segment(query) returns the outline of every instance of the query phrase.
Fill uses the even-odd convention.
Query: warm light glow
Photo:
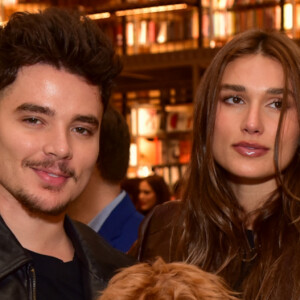
[[[131,9],[129,10],[117,11],[116,14],[118,16],[124,16],[142,14],[153,13],[170,11],[177,10],[185,9],[188,7],[187,4],[182,3],[182,4],[167,5],[157,6],[142,8]]]
[[[225,6],[231,6],[229,5],[228,5],[227,0],[214,0],[213,3],[213,8],[218,9],[223,9],[227,7]]]
[[[299,29],[300,25],[300,5],[296,5],[296,28]]]
[[[129,22],[126,24],[127,38],[127,45],[129,46],[133,46],[134,44],[134,26],[133,22]]]
[[[130,146],[130,152],[129,165],[132,166],[137,166],[137,145],[135,143],[131,143]]]
[[[111,16],[110,13],[106,12],[102,13],[91,14],[87,15],[89,18],[94,20],[103,19],[109,18]]]
[[[163,44],[161,43],[165,43],[167,39],[167,21],[162,21],[160,25],[159,32],[157,38],[157,42]]]
[[[288,30],[293,28],[293,5],[290,3],[284,5],[284,29]]]
[[[199,36],[199,21],[198,12],[195,10],[193,10],[192,17],[192,35],[193,39],[197,39]]]
[[[215,12],[213,16],[214,24],[214,32],[215,36],[220,37],[225,37],[226,33],[226,28],[225,13],[223,12]]]
[[[144,20],[140,22],[139,40],[139,44],[144,45],[147,43],[147,21]]]
[[[137,171],[137,176],[140,177],[146,177],[152,174],[151,168],[148,166],[140,166]]]
[[[2,0],[2,4],[5,6],[17,5],[15,4],[17,4],[17,0]]]

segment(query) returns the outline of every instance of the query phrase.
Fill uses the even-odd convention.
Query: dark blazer
[[[128,266],[134,263],[134,261],[120,252],[114,249],[108,244],[91,229],[87,226],[78,222],[73,222],[66,216],[65,225],[65,229],[74,246],[77,255],[79,259],[84,281],[83,286],[86,300],[93,300],[99,291],[105,288],[109,280],[115,273],[120,268]],[[36,299],[35,295],[36,291],[35,282],[35,272],[32,259],[28,251],[24,249],[10,230],[6,225],[0,216],[0,300],[31,300]]]
[[[139,226],[145,216],[136,211],[136,209],[127,193],[123,200],[119,203],[111,213],[102,226],[98,232],[107,242],[115,248],[123,252],[127,252],[136,240],[138,236],[138,232]]]

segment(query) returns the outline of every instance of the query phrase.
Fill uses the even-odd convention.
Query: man
[[[100,151],[96,166],[88,184],[84,191],[77,200],[72,203],[69,208],[68,213],[71,217],[87,224],[97,232],[115,248],[123,252],[127,252],[138,236],[138,228],[144,216],[137,212],[128,194],[120,188],[121,182],[125,176],[128,168],[129,158],[130,136],[127,124],[121,114],[110,106],[105,113],[101,124],[100,141]]]
[[[103,289],[116,269],[130,265],[131,261],[125,256],[112,248],[85,225],[71,222],[65,215],[67,204],[80,194],[88,181],[98,155],[100,126],[102,115],[109,98],[111,82],[120,69],[110,45],[97,26],[91,20],[57,9],[49,9],[39,14],[16,13],[5,27],[0,29],[0,213],[0,299],[4,300],[93,299],[99,290]]]

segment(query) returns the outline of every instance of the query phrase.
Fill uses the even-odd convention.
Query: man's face
[[[99,127],[102,115],[102,106],[98,87],[89,84],[81,77],[70,73],[63,69],[59,70],[47,64],[38,64],[21,68],[14,83],[7,87],[0,95],[0,200],[5,199],[7,203],[18,201],[31,212],[56,215],[64,211],[66,205],[80,193],[87,183],[98,155],[99,139]]]

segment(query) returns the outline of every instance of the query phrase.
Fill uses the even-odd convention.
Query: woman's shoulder
[[[139,231],[139,238],[129,253],[141,261],[156,259],[157,256],[161,256],[165,261],[171,261],[173,256],[171,244],[178,239],[178,234],[182,226],[178,226],[183,223],[179,220],[182,218],[182,210],[183,206],[181,201],[170,201],[157,206],[146,216],[141,225]]]
[[[183,207],[183,205],[181,201],[175,200],[173,201],[169,201],[162,204],[156,206],[146,217],[146,219],[144,223],[147,223],[148,229],[149,231],[153,233],[157,231],[163,230],[165,228],[172,227],[179,223],[175,222],[181,215]]]

